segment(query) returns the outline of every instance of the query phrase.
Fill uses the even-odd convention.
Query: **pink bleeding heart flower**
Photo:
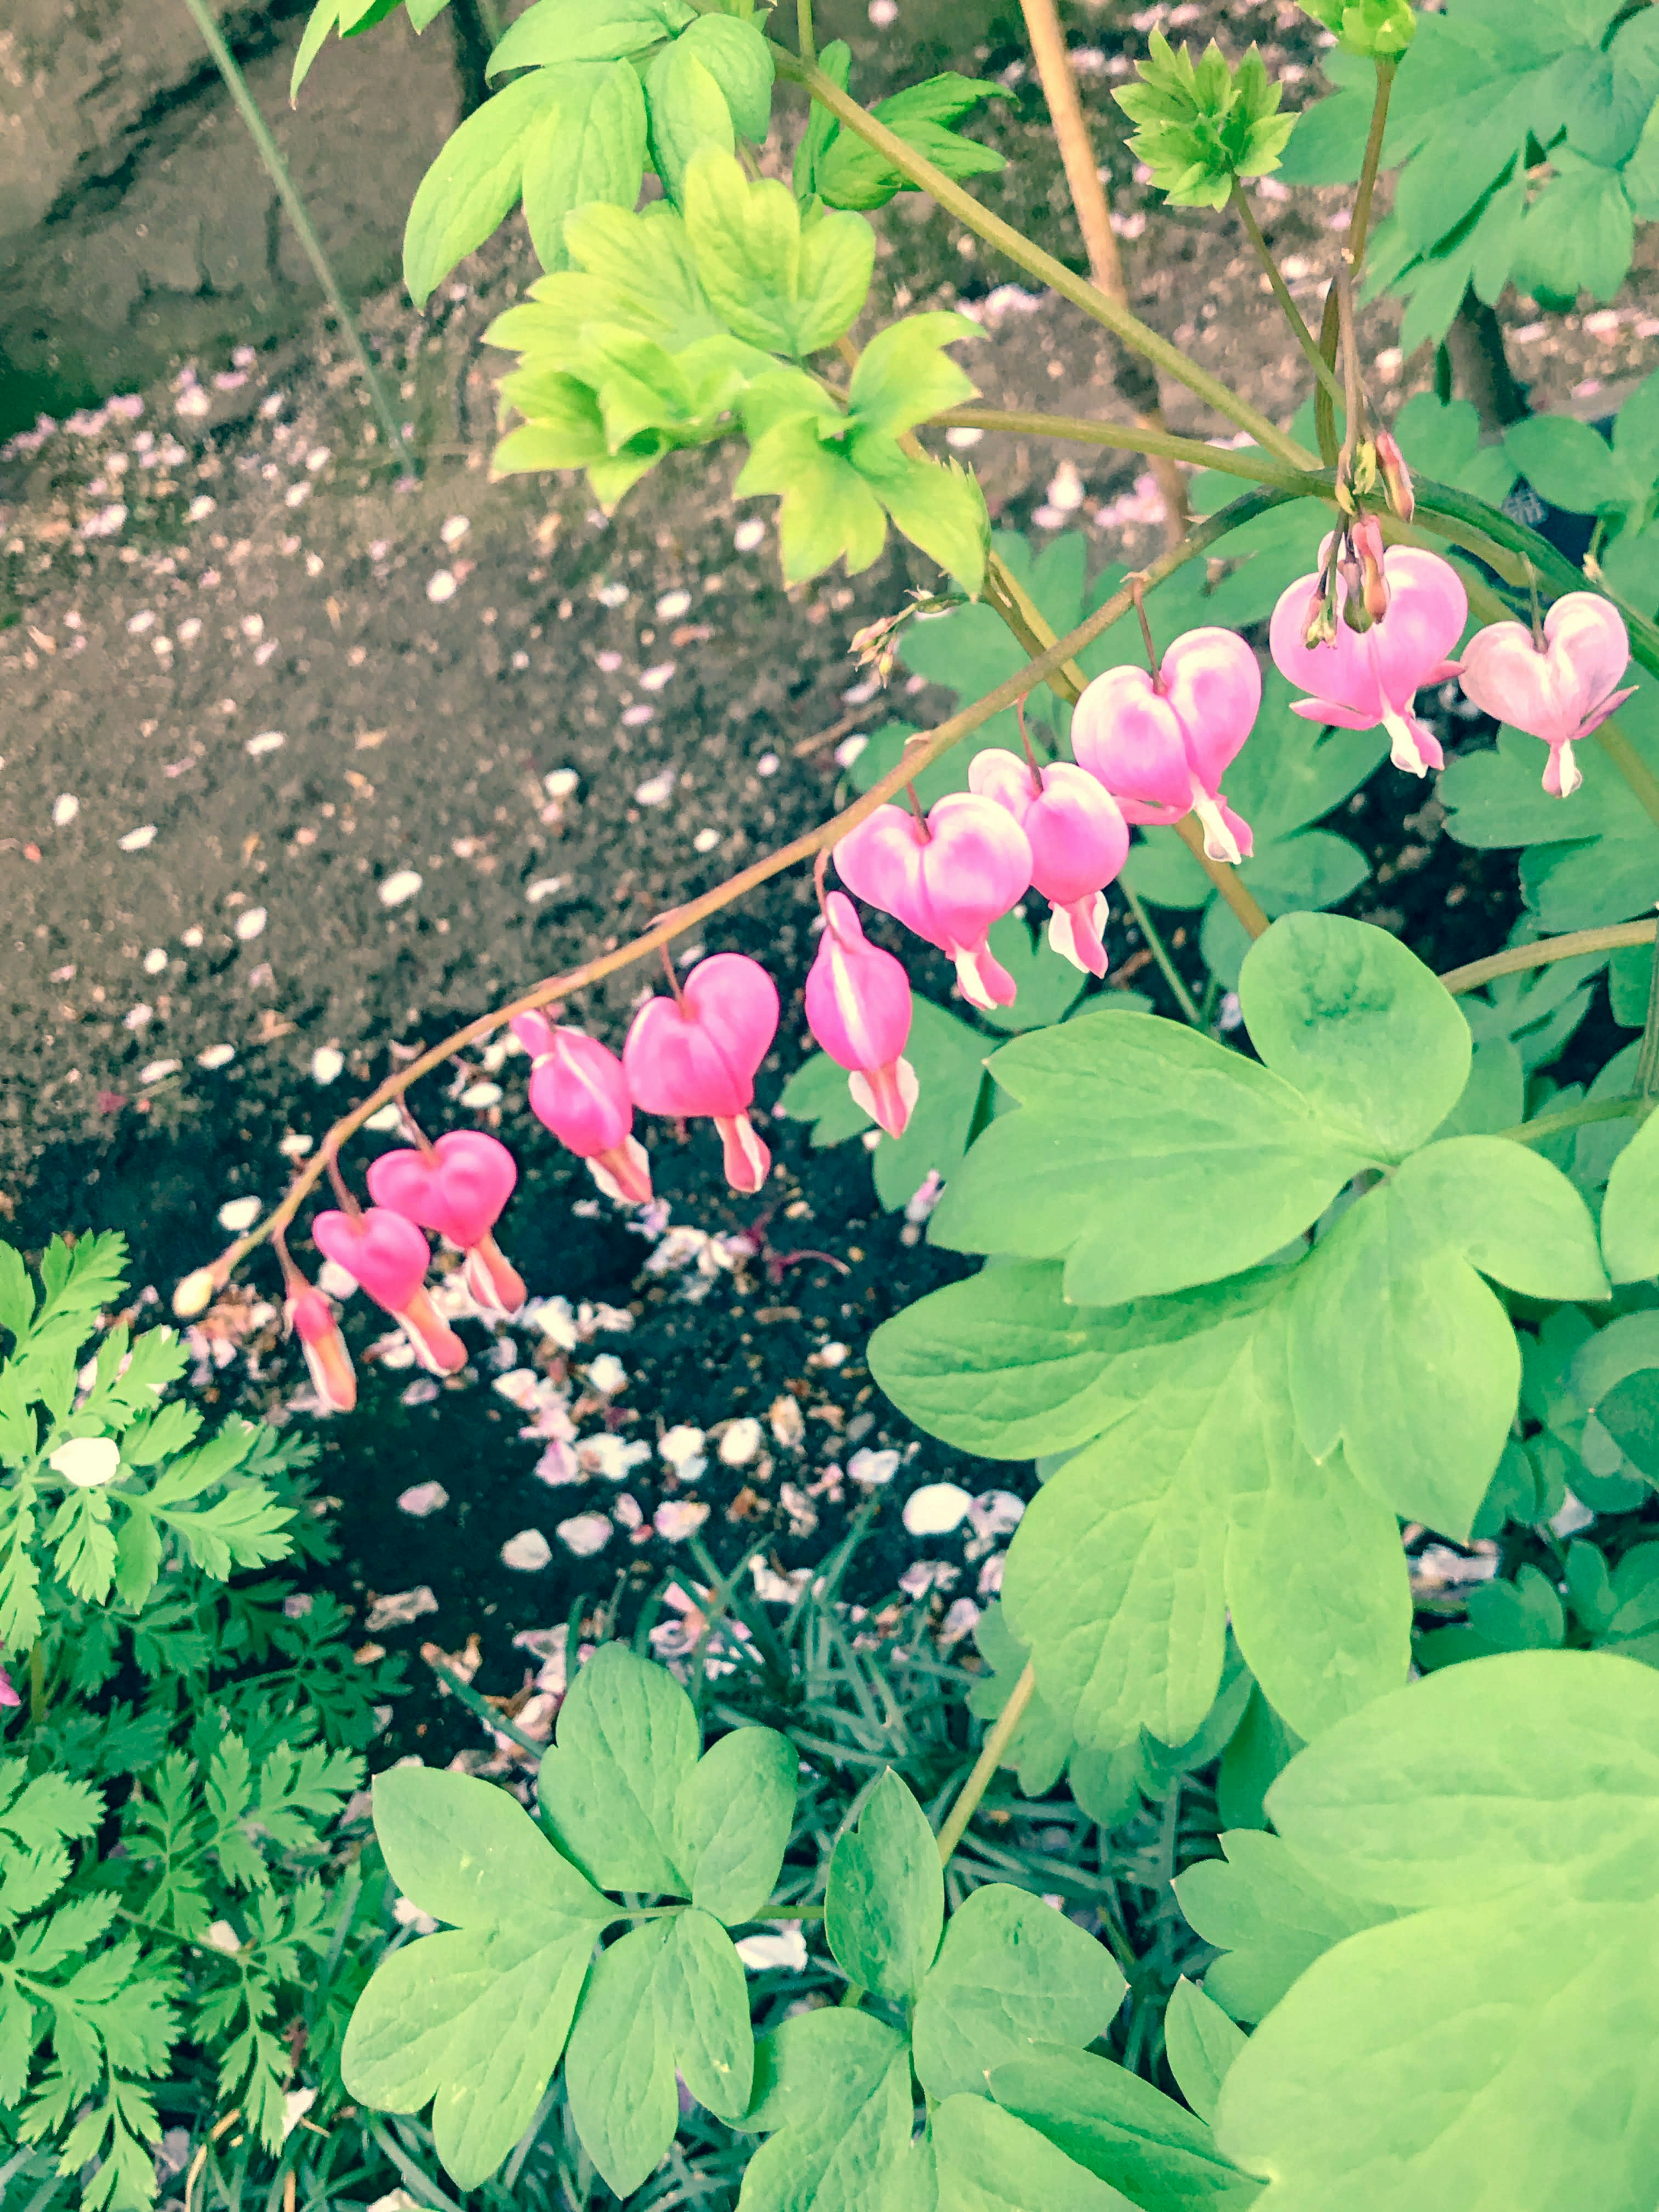
[[[1031,883],[1032,850],[1024,830],[1003,806],[973,793],[951,793],[935,802],[924,825],[908,810],[884,803],[853,829],[834,849],[836,872],[854,894],[890,915],[952,958],[963,997],[982,1010],[1014,1002],[1015,983],[988,951],[988,929],[1020,899]]]
[[[1389,734],[1394,765],[1420,776],[1443,765],[1443,749],[1413,710],[1416,690],[1457,673],[1458,664],[1446,657],[1457,644],[1468,617],[1467,595],[1454,568],[1436,554],[1410,546],[1387,549],[1382,565],[1388,595],[1387,610],[1362,633],[1339,621],[1334,638],[1310,647],[1304,641],[1309,604],[1322,589],[1319,574],[1298,579],[1282,593],[1270,621],[1269,646],[1274,663],[1286,678],[1315,696],[1293,702],[1293,711],[1308,719],[1356,730],[1382,726]]]
[[[1261,677],[1255,654],[1241,636],[1211,625],[1183,634],[1164,653],[1157,674],[1131,665],[1110,669],[1086,686],[1073,711],[1071,737],[1076,760],[1106,787],[1130,823],[1170,824],[1194,812],[1202,826],[1208,857],[1237,865],[1253,852],[1252,831],[1220,794],[1221,778],[1252,730],[1261,703]]]
[[[913,1020],[908,975],[898,958],[866,940],[854,903],[842,892],[830,891],[824,900],[824,929],[805,988],[805,1016],[812,1036],[833,1060],[849,1073],[848,1088],[855,1102],[893,1138],[902,1134],[918,1094],[918,1079],[903,1054]]]
[[[1542,779],[1545,791],[1569,797],[1583,781],[1572,750],[1633,693],[1634,687],[1618,688],[1631,659],[1627,630],[1616,608],[1595,593],[1572,592],[1556,601],[1544,618],[1542,643],[1517,621],[1497,623],[1480,631],[1466,649],[1460,679],[1464,694],[1481,710],[1546,742],[1551,750]]]
[[[1033,854],[1032,885],[1053,907],[1048,933],[1051,947],[1083,971],[1103,977],[1109,966],[1102,937],[1108,911],[1103,888],[1121,872],[1129,849],[1129,825],[1115,799],[1094,775],[1069,762],[1035,769],[1007,752],[990,749],[975,756],[969,769],[970,788],[1004,806],[1023,827]]]
[[[470,1295],[483,1310],[511,1317],[520,1310],[526,1297],[525,1284],[501,1252],[490,1233],[517,1182],[517,1167],[507,1146],[482,1131],[457,1131],[441,1136],[428,1151],[409,1148],[390,1151],[369,1164],[366,1180],[374,1203],[440,1234],[465,1255],[464,1278]]]
[[[634,1103],[622,1061],[598,1040],[574,1028],[554,1026],[538,1012],[515,1017],[511,1027],[533,1056],[528,1101],[538,1119],[571,1151],[586,1160],[595,1183],[605,1195],[620,1203],[647,1206],[653,1201],[649,1163],[645,1149],[632,1134]]]
[[[357,1403],[355,1370],[330,1301],[322,1291],[308,1285],[295,1273],[289,1283],[284,1311],[288,1328],[299,1340],[316,1396],[325,1412],[350,1413]]]
[[[732,1188],[745,1194],[759,1191],[770,1171],[770,1153],[749,1121],[747,1109],[753,1101],[753,1077],[775,1036],[781,1009],[776,988],[763,966],[745,956],[723,952],[698,963],[676,998],[653,997],[638,1009],[623,1046],[623,1064],[633,1100],[645,1111],[678,1117],[711,1117],[722,1139],[725,1171]]]
[[[400,1322],[422,1365],[437,1375],[456,1372],[466,1364],[465,1346],[437,1314],[424,1285],[430,1255],[421,1229],[400,1213],[374,1206],[355,1215],[326,1210],[314,1217],[312,1233],[318,1248],[350,1275],[371,1298]]]
[[[12,1681],[9,1671],[3,1665],[0,1665],[0,1708],[15,1708],[21,1706],[21,1699]]]

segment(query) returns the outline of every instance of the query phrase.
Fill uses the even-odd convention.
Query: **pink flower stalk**
[[[1572,592],[1556,601],[1544,618],[1541,645],[1527,628],[1514,620],[1492,624],[1475,635],[1465,653],[1460,681],[1468,700],[1496,719],[1542,739],[1551,749],[1541,781],[1546,792],[1565,798],[1579,788],[1583,780],[1572,750],[1577,743],[1594,732],[1636,688],[1618,688],[1630,659],[1628,635],[1618,611],[1594,592]]]
[[[526,1297],[525,1284],[498,1249],[490,1233],[517,1182],[517,1167],[507,1146],[483,1132],[459,1130],[441,1136],[429,1150],[404,1149],[389,1152],[369,1164],[366,1179],[374,1203],[440,1234],[465,1255],[464,1279],[470,1295],[483,1310],[510,1317],[520,1311]]]
[[[775,1036],[781,1009],[776,988],[763,966],[744,956],[723,952],[698,963],[675,998],[653,997],[638,1009],[624,1044],[622,1063],[634,1102],[647,1112],[678,1117],[712,1117],[723,1142],[725,1173],[732,1188],[749,1194],[759,1191],[770,1171],[770,1153],[749,1121],[747,1109],[753,1101],[753,1077]]]
[[[296,1273],[289,1283],[284,1311],[288,1328],[299,1339],[316,1395],[325,1412],[350,1413],[357,1403],[355,1370],[329,1298],[319,1290],[305,1283]]]
[[[1128,855],[1129,830],[1121,809],[1097,779],[1084,769],[1066,762],[1037,769],[999,749],[976,755],[968,772],[971,789],[1004,806],[1024,830],[1033,854],[1032,886],[1052,904],[1048,940],[1055,951],[1083,971],[1103,977],[1109,968],[1102,936],[1108,912],[1103,887],[1119,874]]]
[[[824,900],[824,930],[804,991],[806,1018],[812,1036],[833,1060],[848,1073],[848,1088],[855,1102],[892,1137],[902,1135],[919,1092],[915,1073],[902,1054],[912,1025],[912,1002],[908,975],[898,958],[867,941],[854,904],[842,892],[830,891]]]
[[[320,1250],[353,1277],[369,1297],[400,1322],[421,1364],[434,1374],[453,1373],[465,1364],[465,1346],[438,1315],[423,1285],[430,1255],[421,1229],[400,1213],[377,1206],[355,1215],[325,1210],[313,1220],[313,1238]]]
[[[975,793],[951,793],[935,802],[924,825],[902,806],[884,803],[851,830],[835,848],[836,869],[851,892],[896,919],[952,958],[963,997],[981,1009],[1012,1004],[1017,987],[989,951],[986,939],[990,925],[1010,909],[1030,886],[1033,854],[1024,831],[1004,807]]]
[[[1357,730],[1382,726],[1390,737],[1394,765],[1420,776],[1443,765],[1443,751],[1431,731],[1413,712],[1416,690],[1457,673],[1458,663],[1445,658],[1460,639],[1468,615],[1467,594],[1453,567],[1440,556],[1418,548],[1395,546],[1382,555],[1388,609],[1363,633],[1339,622],[1334,638],[1310,647],[1304,638],[1310,599],[1322,589],[1319,574],[1298,579],[1282,593],[1271,619],[1269,642],[1273,662],[1286,678],[1315,696],[1293,703],[1293,711],[1308,719]]]
[[[1185,633],[1169,647],[1156,675],[1133,665],[1109,669],[1087,686],[1073,713],[1072,745],[1078,762],[1106,787],[1129,823],[1171,824],[1192,812],[1203,826],[1206,853],[1212,859],[1237,864],[1253,853],[1252,832],[1220,795],[1220,780],[1253,728],[1261,703],[1261,674],[1254,653],[1242,637],[1212,625]]]
[[[528,1101],[538,1119],[570,1150],[584,1159],[595,1182],[604,1194],[619,1204],[647,1205],[653,1200],[649,1163],[645,1149],[632,1135],[633,1104],[622,1061],[598,1040],[573,1027],[556,1027],[537,1012],[515,1017],[510,1026],[533,1056]]]

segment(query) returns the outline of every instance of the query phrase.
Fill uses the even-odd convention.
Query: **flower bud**
[[[176,1285],[172,1302],[174,1316],[182,1320],[192,1320],[204,1311],[216,1296],[219,1285],[216,1268],[204,1266],[186,1275]]]
[[[299,1339],[315,1394],[325,1413],[350,1412],[356,1404],[356,1385],[354,1368],[330,1301],[321,1291],[302,1284],[296,1276],[285,1302],[285,1316],[290,1331]]]
[[[1380,431],[1376,441],[1377,459],[1392,512],[1402,520],[1411,521],[1414,512],[1414,495],[1412,476],[1397,443],[1390,432]]]

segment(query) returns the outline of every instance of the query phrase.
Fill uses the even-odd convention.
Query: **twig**
[[[937,1845],[941,1865],[948,1865],[993,1778],[1036,1690],[1035,1668],[1029,1661],[1017,1680],[939,1833]]]
[[[451,1693],[488,1729],[507,1737],[516,1745],[539,1760],[548,1749],[548,1743],[532,1739],[517,1728],[511,1718],[495,1706],[451,1668],[432,1644],[421,1646],[420,1656],[428,1668]]]
[[[1369,232],[1370,220],[1396,65],[1392,60],[1376,59],[1376,86],[1368,137],[1345,249],[1349,267],[1356,279],[1362,270]]]
[[[809,65],[815,66],[817,62],[814,35],[812,0],[796,0],[798,37],[800,58]]]
[[[799,742],[791,750],[791,757],[798,759],[806,758],[826,745],[847,736],[868,718],[866,707],[860,707],[849,713],[835,724],[811,737]]]
[[[1160,456],[1198,468],[1212,468],[1250,481],[1331,495],[1320,477],[1241,449],[1222,447],[1137,424],[1133,427],[1087,418],[1050,415],[1036,410],[1002,410],[969,405],[944,410],[929,420],[928,427],[967,427],[1110,447],[1153,457]]]
[[[1633,1094],[1610,1100],[1583,1102],[1557,1112],[1540,1115],[1530,1121],[1494,1133],[1497,1137],[1523,1144],[1537,1143],[1558,1133],[1592,1123],[1637,1115],[1645,1117],[1654,1106],[1653,1099]]]
[[[1109,203],[1083,110],[1075,75],[1054,0],[1022,0],[1023,12],[1095,285],[1109,300],[1127,311],[1131,306],[1117,237],[1112,225]],[[1148,451],[1164,503],[1166,541],[1174,544],[1183,535],[1190,520],[1186,483],[1172,459]],[[1139,423],[1146,431],[1159,436],[1167,430],[1154,374],[1138,368],[1133,380],[1147,387],[1130,398],[1139,400]]]
[[[357,362],[393,457],[407,467],[414,465],[400,422],[279,149],[215,20],[204,0],[184,0],[204,40],[296,232],[340,329]]]
[[[1529,945],[1514,947],[1443,973],[1439,979],[1450,995],[1462,995],[1501,976],[1557,961],[1655,940],[1656,924],[1652,919],[1562,934]]]

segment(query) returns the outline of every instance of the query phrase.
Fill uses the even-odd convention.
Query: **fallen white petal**
[[[417,872],[410,869],[395,872],[382,882],[379,888],[379,896],[384,906],[392,907],[402,903],[416,895],[422,889],[422,877]]]
[[[973,1504],[969,1494],[959,1486],[947,1481],[924,1486],[911,1493],[903,1508],[902,1519],[906,1529],[914,1536],[935,1535],[949,1533],[959,1526]]]
[[[262,1201],[258,1196],[247,1196],[228,1201],[218,1209],[217,1219],[220,1225],[234,1233],[240,1232],[252,1225],[258,1218],[262,1210]]]

